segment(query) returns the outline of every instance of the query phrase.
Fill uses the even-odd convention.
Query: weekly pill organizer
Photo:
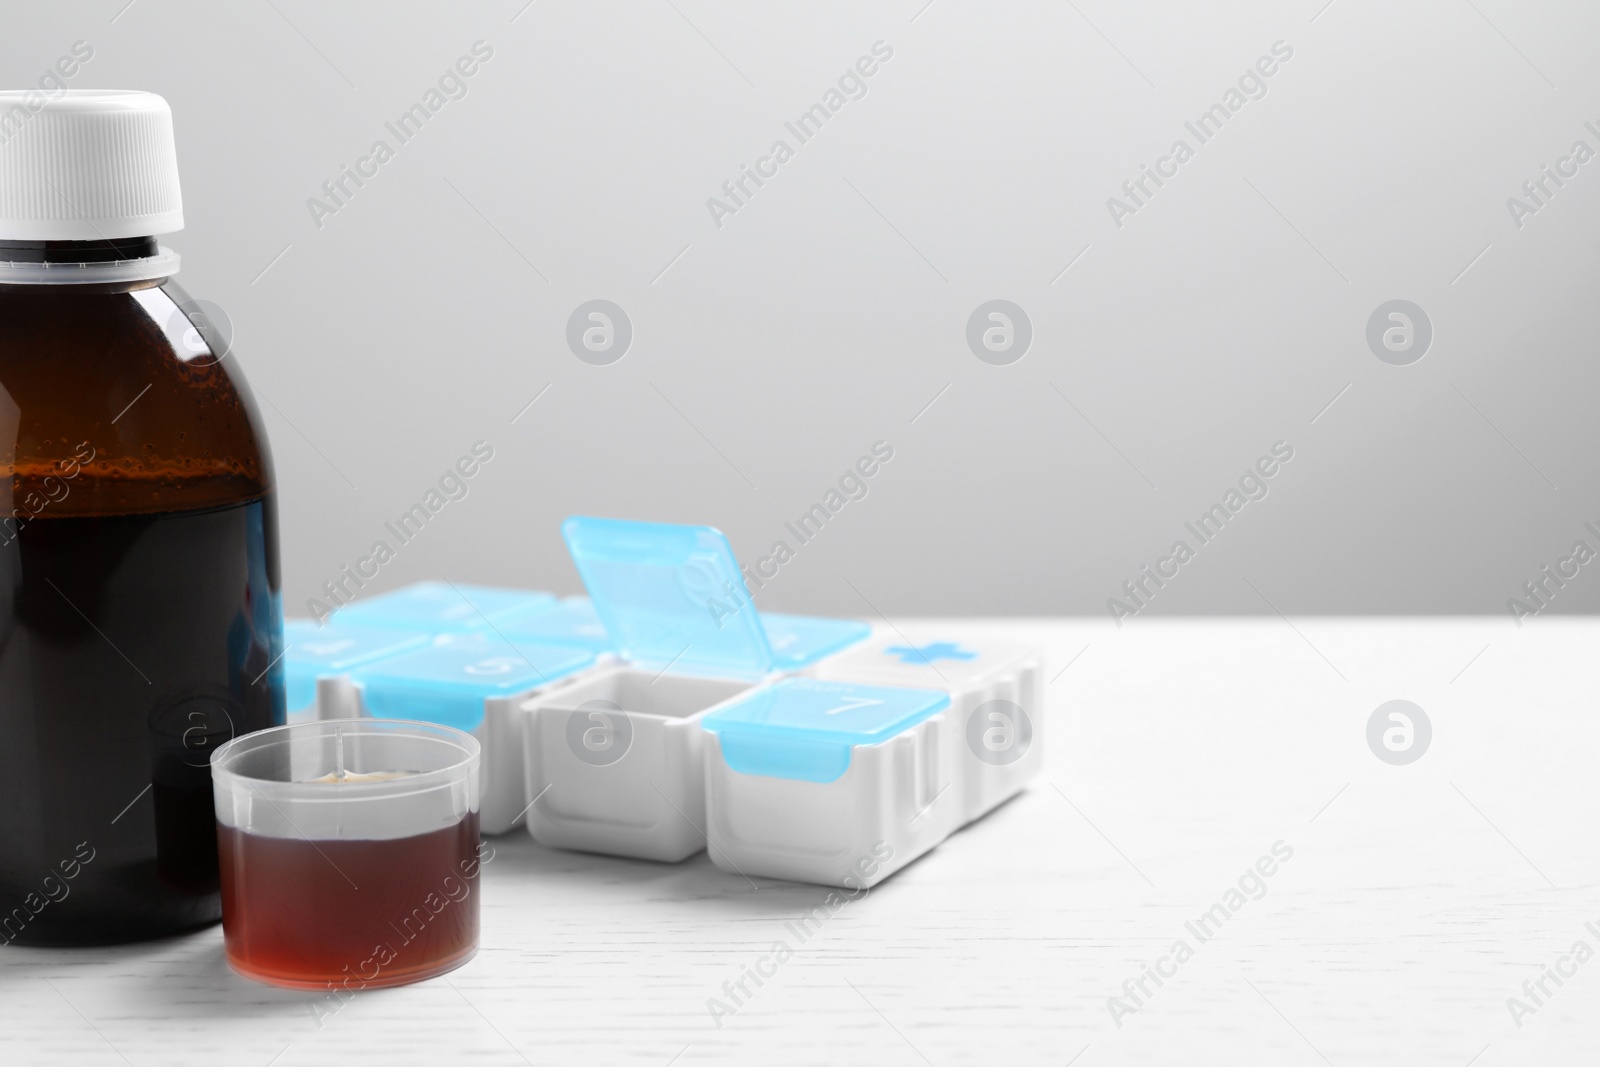
[[[707,849],[713,862],[729,872],[856,888],[879,882],[1022,789],[1042,765],[1043,683],[1039,648],[964,634],[958,628],[879,628],[860,621],[757,612],[729,543],[715,528],[579,517],[564,522],[562,534],[589,596],[560,599],[547,593],[429,581],[348,604],[323,624],[295,619],[286,623],[285,684],[291,721],[370,717],[423,721],[471,732],[482,746],[480,826],[486,834],[523,827],[546,846],[673,862]]]

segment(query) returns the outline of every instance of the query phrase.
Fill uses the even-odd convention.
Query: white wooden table
[[[1593,1064],[1600,1056],[1600,961],[1561,963],[1574,973],[1535,1002],[1523,991],[1581,941],[1600,952],[1600,789],[1596,786],[1599,622],[1535,618],[1518,630],[1508,620],[1271,620],[984,623],[1047,641],[1052,653],[1047,778],[835,915],[719,1029],[707,1007],[828,891],[724,875],[701,856],[674,866],[547,851],[519,833],[499,839],[484,878],[482,951],[447,979],[358,995],[319,1027],[308,995],[254,985],[227,970],[219,928],[164,942],[91,951],[0,949],[0,1064],[187,1064],[631,1063],[1112,1064]],[[1414,700],[1434,726],[1430,750],[1410,766],[1382,763],[1365,739],[1368,716],[1390,698]],[[1203,942],[1189,928],[1279,841],[1294,853]],[[1114,1021],[1107,1002],[1164,957],[1162,986],[1146,976],[1138,1010]],[[1180,938],[1192,950],[1179,965],[1169,952]],[[1508,997],[1535,1009],[1513,1020]]]

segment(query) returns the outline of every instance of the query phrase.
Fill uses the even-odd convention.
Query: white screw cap
[[[170,108],[162,97],[150,92],[114,90],[70,90],[53,93],[31,90],[0,92],[0,240],[95,241],[159,235],[183,228],[181,196]]]

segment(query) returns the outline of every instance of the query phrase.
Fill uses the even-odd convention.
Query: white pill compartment
[[[527,815],[529,832],[548,846],[673,862],[687,858],[705,847],[702,716],[751,691],[752,683],[743,680],[663,674],[629,667],[613,667],[523,705],[526,714],[524,740],[528,798],[536,798]]]
[[[562,525],[568,548],[621,662],[523,703],[528,832],[548,846],[672,862],[687,858],[706,847],[701,717],[754,688],[772,670],[774,658],[763,623],[745,591],[742,576],[725,537],[714,528],[575,517]]]

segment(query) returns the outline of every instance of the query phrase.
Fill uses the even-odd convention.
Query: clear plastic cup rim
[[[471,734],[449,727],[414,720],[392,719],[336,719],[277,726],[235,737],[213,751],[210,762],[215,785],[226,782],[263,795],[297,801],[339,803],[407,797],[453,787],[478,771],[482,746]],[[289,781],[255,777],[232,769],[229,765],[245,753],[268,746],[291,744],[295,736],[331,736],[338,730],[348,736],[405,736],[455,747],[460,757],[447,765],[393,779],[338,782],[314,781]]]

